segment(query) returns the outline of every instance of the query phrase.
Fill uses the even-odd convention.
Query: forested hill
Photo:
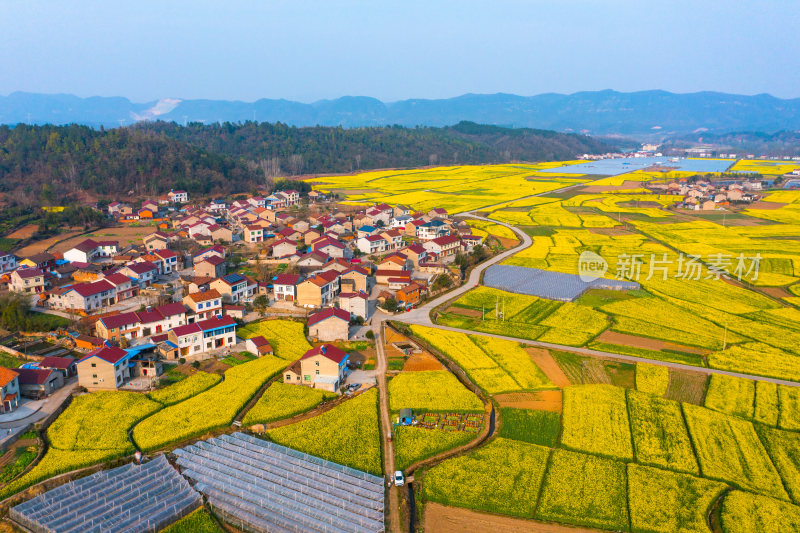
[[[183,127],[174,123],[157,122],[138,125],[134,128],[180,140],[209,151],[241,158],[274,167],[276,158],[281,173],[298,174],[336,173],[378,168],[415,167],[433,164],[449,165],[572,159],[583,153],[603,153],[615,148],[588,136],[531,129],[514,129],[463,122],[455,126],[442,128],[407,128],[398,126],[346,129],[339,127],[311,127],[299,128],[280,124],[247,122],[238,124],[229,123],[206,125],[196,123]],[[270,168],[271,173],[276,173],[276,168]]]
[[[107,130],[97,130],[77,125],[0,127],[0,191],[13,203],[35,205],[43,189],[56,198],[66,198],[82,189],[103,196],[123,197],[130,190],[136,196],[160,194],[172,188],[185,189],[193,193],[217,193],[245,191],[279,176],[306,174],[335,173],[391,167],[415,167],[433,164],[470,164],[569,159],[583,153],[601,153],[614,148],[588,136],[527,129],[511,129],[466,123],[444,128],[414,128],[392,127],[348,129],[329,127],[296,128],[280,124],[256,123],[179,126],[174,123],[157,122]]]

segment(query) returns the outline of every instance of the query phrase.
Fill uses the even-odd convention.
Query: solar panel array
[[[235,433],[202,441],[174,452],[183,475],[193,482],[196,489],[205,495],[211,508],[229,522],[246,530],[260,532],[384,532],[384,487],[382,478],[240,433]]]
[[[534,268],[506,265],[493,265],[487,269],[484,275],[484,285],[510,292],[530,295],[553,300],[572,301],[589,289],[631,290],[641,288],[638,283],[629,281],[600,278],[585,283],[578,275],[554,272]]]
[[[203,503],[201,497],[190,485],[169,463],[164,456],[160,456],[142,465],[129,464],[118,468],[100,472],[55,488],[12,508],[9,513],[10,518],[27,529],[37,533],[95,533],[118,532],[133,533],[156,532],[193,511]]]

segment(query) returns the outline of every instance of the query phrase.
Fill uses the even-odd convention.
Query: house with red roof
[[[120,302],[128,299],[136,295],[137,291],[130,278],[118,272],[114,272],[114,273],[106,275],[103,279],[115,287],[115,301]]]
[[[446,258],[454,256],[461,248],[461,238],[455,235],[446,235],[424,242],[423,245],[430,255],[432,253],[438,255],[440,260],[445,260]]]
[[[139,289],[152,285],[156,277],[158,270],[156,266],[148,262],[142,262],[138,263],[132,263],[124,266],[118,271],[132,279]]]
[[[330,344],[324,344],[306,352],[302,358],[296,361],[284,371],[284,383],[301,385],[334,392],[338,392],[347,375],[347,363],[349,356],[346,352]]]
[[[369,235],[360,238],[356,241],[356,245],[361,252],[368,255],[372,255],[384,252],[388,249],[388,243],[381,235]]]
[[[130,340],[141,336],[141,331],[139,318],[135,312],[127,312],[114,315],[106,316],[99,319],[95,324],[95,330],[98,337],[111,341],[120,342],[122,338]]]
[[[41,366],[38,368],[20,368],[15,371],[19,374],[19,384],[21,396],[37,400],[45,398],[49,396],[64,385],[64,378],[62,374],[56,370],[43,368]]]
[[[278,301],[295,301],[297,294],[297,286],[300,281],[300,276],[295,274],[287,274],[286,273],[277,275],[273,282],[273,297]]]
[[[342,258],[351,256],[352,253],[345,245],[338,241],[326,236],[319,239],[312,244],[313,251],[319,252],[323,253],[332,258]]]
[[[229,316],[221,316],[173,328],[168,332],[168,339],[177,349],[177,356],[186,357],[236,344],[236,322]]]
[[[105,278],[91,283],[80,283],[55,289],[48,292],[47,305],[53,309],[64,311],[88,313],[116,303],[116,287]]]
[[[77,375],[77,366],[76,364],[77,360],[70,357],[66,357],[46,356],[39,364],[39,368],[50,369],[60,372],[65,379]]]
[[[166,195],[171,203],[186,203],[189,199],[188,192],[184,190],[172,190]]]
[[[277,258],[285,257],[294,254],[297,250],[297,242],[289,239],[280,239],[272,244],[272,257]]]
[[[349,339],[349,324],[351,317],[350,312],[339,308],[328,308],[323,310],[309,315],[308,320],[309,337],[323,341],[335,341],[340,340],[344,341]]]
[[[343,292],[339,294],[339,304],[341,309],[349,313],[351,318],[360,317],[363,319],[367,319],[369,315],[368,294],[362,291],[357,292]]]
[[[187,294],[183,299],[183,304],[192,312],[194,316],[188,316],[188,322],[190,323],[195,321],[202,320],[222,314],[222,295],[215,289],[207,289],[209,290]]]
[[[373,284],[374,280],[366,269],[352,264],[348,269],[344,270],[341,274],[340,285],[342,289],[351,292],[358,292],[360,291],[369,292]]]
[[[9,288],[10,292],[29,293],[33,294],[45,291],[45,276],[43,271],[38,268],[19,268],[13,271],[10,276]]]
[[[311,276],[297,285],[297,305],[308,307],[323,307],[332,303],[339,291],[339,273],[334,270],[327,270]]]
[[[104,346],[91,352],[77,362],[78,378],[79,385],[90,391],[101,390],[115,390],[124,385],[126,381],[130,379],[132,366],[129,364],[132,354],[121,348],[114,346]]]
[[[161,260],[162,264],[162,270],[164,274],[169,274],[182,268],[182,262],[179,255],[175,251],[168,249],[154,250],[152,255]]]
[[[248,351],[258,356],[273,354],[273,348],[267,339],[262,336],[258,336],[246,340],[245,344],[247,351]]]
[[[203,260],[194,263],[193,272],[195,276],[199,276],[217,278],[223,276],[227,273],[227,267],[225,259],[215,255],[211,255]]]

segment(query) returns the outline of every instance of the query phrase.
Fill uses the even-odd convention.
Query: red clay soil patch
[[[34,233],[38,230],[38,225],[34,224],[29,224],[20,228],[6,236],[7,238],[14,239],[26,239],[32,237]]]
[[[779,298],[793,297],[794,295],[790,293],[785,289],[781,287],[761,287],[760,290],[763,293],[774,298]]]
[[[445,312],[469,317],[473,317],[478,318],[482,316],[482,312],[476,309],[467,309],[459,307],[451,306]]]
[[[424,353],[414,354],[409,357],[404,364],[403,371],[424,371],[443,370],[443,365],[433,356],[427,353],[423,352]]]
[[[58,242],[64,239],[68,239],[82,232],[74,232],[66,233],[35,242],[17,251],[17,255],[24,257],[27,257],[39,253],[45,252],[49,248]]]
[[[774,210],[779,209],[783,207],[788,204],[775,202],[763,201],[757,201],[750,204],[748,208],[750,209],[763,210]]]
[[[529,393],[512,393],[496,395],[495,398],[501,407],[508,407],[524,409],[530,409],[557,412],[561,413],[562,405],[562,394],[561,390],[548,390]]]
[[[600,530],[572,527],[488,514],[455,507],[446,506],[431,502],[425,505],[423,526],[426,533],[447,533],[468,531],[472,533],[572,533],[595,532]]]
[[[199,369],[205,372],[210,373],[216,373],[221,375],[227,370],[232,367],[227,364],[222,362],[215,359],[210,359],[200,362]]]
[[[700,348],[678,344],[660,340],[637,336],[606,330],[596,339],[602,342],[610,344],[633,347],[656,351],[670,350],[701,355],[705,355],[711,351]]]
[[[519,241],[515,239],[511,239],[505,238],[495,237],[505,249],[509,249],[514,247],[518,245]]]
[[[664,341],[615,332],[606,329],[596,340],[606,343],[645,349],[657,351],[661,351],[664,347],[666,343]]]
[[[530,355],[531,359],[543,372],[552,383],[558,387],[562,387],[569,386],[571,383],[561,368],[550,354],[548,350],[534,347],[527,347],[526,352]]]

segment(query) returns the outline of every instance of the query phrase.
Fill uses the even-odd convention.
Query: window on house
[[[319,376],[320,372],[317,368],[316,373],[317,376],[318,374]]]
[[[92,374],[92,377],[96,379],[97,378],[97,374]]]
[[[95,363],[91,363],[91,367],[94,368],[96,368],[96,364]]]

